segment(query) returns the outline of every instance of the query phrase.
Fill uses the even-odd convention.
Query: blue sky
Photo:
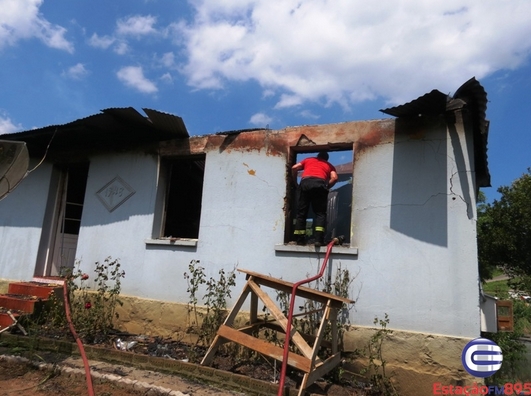
[[[65,123],[94,114],[108,107],[150,108],[182,116],[190,134],[200,135],[229,130],[268,126],[274,130],[290,126],[385,118],[380,109],[410,101],[434,89],[450,94],[471,77],[476,77],[485,88],[489,99],[487,118],[491,121],[488,155],[493,187],[483,190],[489,199],[497,197],[496,188],[507,185],[531,168],[531,0],[382,0],[371,2],[356,0],[16,0],[0,0],[0,134]]]

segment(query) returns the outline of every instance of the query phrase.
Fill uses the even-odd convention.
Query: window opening
[[[199,234],[200,217],[201,213],[205,160],[205,156],[194,157],[165,160],[164,162],[167,174],[166,198],[162,232],[162,237],[169,238],[188,238],[197,239]]]
[[[353,150],[342,150],[340,151],[328,151],[329,155],[329,161],[336,169],[338,176],[338,181],[328,193],[327,218],[325,232],[325,242],[329,242],[332,238],[343,235],[345,244],[350,244],[352,200],[353,156]],[[288,223],[286,237],[286,242],[295,241],[293,233],[295,226],[298,206],[299,192],[297,188],[291,196],[287,219]],[[306,158],[316,156],[319,150],[308,152],[293,152],[290,166],[289,185],[294,185],[291,176],[291,166],[301,161]],[[313,234],[314,213],[312,208],[310,208],[306,222],[306,236],[308,239],[308,243],[312,244]],[[302,172],[299,172],[297,183],[300,184]]]

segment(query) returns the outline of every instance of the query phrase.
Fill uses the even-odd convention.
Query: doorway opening
[[[45,222],[49,224],[48,231],[43,233],[41,244],[41,252],[45,253],[40,255],[45,266],[37,264],[35,276],[58,277],[64,276],[66,272],[74,267],[75,263],[77,246],[81,223],[89,168],[89,163],[75,163],[77,164],[58,165],[54,169],[52,180],[52,188],[50,194]]]

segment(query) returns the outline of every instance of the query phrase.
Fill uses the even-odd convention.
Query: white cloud
[[[135,89],[143,93],[154,93],[158,91],[157,86],[152,82],[144,76],[142,67],[136,66],[127,66],[129,67],[124,67],[117,72],[117,76],[119,80],[123,82],[125,85]]]
[[[82,63],[77,63],[77,64],[69,68],[67,71],[63,72],[63,76],[73,79],[79,80],[86,76],[89,72],[88,71]]]
[[[175,66],[175,56],[173,52],[168,52],[164,54],[163,54],[161,58],[160,59],[160,63],[164,66],[168,68],[171,68]]]
[[[1,115],[0,116],[0,135],[4,134],[13,133],[22,129],[22,127],[20,124],[18,125],[13,124],[9,117],[5,117]]]
[[[0,49],[5,46],[15,44],[20,40],[34,38],[41,40],[44,44],[52,48],[63,50],[73,54],[74,48],[73,44],[65,38],[66,33],[66,29],[58,25],[54,25],[45,19],[39,12],[39,8],[42,4],[44,0],[0,0]]]
[[[159,33],[154,27],[157,20],[155,17],[149,15],[147,16],[136,15],[123,19],[119,19],[116,23],[116,30],[112,36],[106,35],[100,36],[95,32],[88,41],[89,45],[98,48],[106,49],[112,46],[114,52],[120,55],[124,55],[130,51],[130,47],[127,38],[130,37],[139,38],[146,35]]]
[[[114,52],[119,55],[123,55],[129,52],[130,47],[126,37],[134,37],[139,38],[146,35],[158,33],[154,26],[158,19],[150,15],[146,16],[136,15],[123,19],[119,19],[116,23],[116,29],[113,36],[106,35],[100,36],[96,33],[93,34],[88,41],[88,44],[93,47],[106,49],[112,46]]]
[[[112,45],[116,40],[115,38],[107,35],[101,36],[100,36],[95,33],[90,37],[89,41],[88,39],[88,44],[93,47],[99,48],[106,49]]]
[[[263,113],[256,113],[251,117],[249,122],[254,125],[261,127],[265,127],[270,124],[273,120],[271,117]]]
[[[127,42],[123,41],[118,41],[113,50],[114,52],[120,55],[123,55],[129,51],[129,46]]]
[[[136,16],[132,16],[125,19],[121,19],[117,21],[117,27],[116,32],[118,35],[129,36],[141,36],[158,32],[153,26],[156,22],[156,18],[152,16],[142,16],[138,15]]]
[[[498,70],[517,68],[527,60],[531,52],[531,1],[467,0],[382,0],[376,3],[357,0],[225,0],[191,2],[196,8],[195,19],[190,24],[179,22],[178,40],[184,40],[188,60],[183,70],[191,86],[201,89],[221,89],[227,81],[257,81],[265,92],[279,94],[278,108],[299,105],[307,101],[320,102],[326,105],[338,103],[345,107],[357,102],[383,97],[393,103],[403,103],[436,87],[444,92],[450,92],[472,76],[480,79]]]
[[[299,113],[303,118],[305,118],[315,120],[319,119],[320,117],[320,116],[315,114],[308,110],[304,110]]]
[[[167,84],[173,84],[173,78],[171,74],[169,73],[164,73],[160,78],[160,80]]]

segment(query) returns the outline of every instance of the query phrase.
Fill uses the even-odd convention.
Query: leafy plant
[[[485,203],[484,195],[478,205],[478,253],[480,268],[480,274],[483,280],[488,278],[491,274],[493,269],[501,266],[512,279],[519,276],[531,278],[531,167],[526,172],[509,186],[502,186],[497,189],[501,196],[499,200],[495,200],[491,203]],[[531,287],[531,281],[522,286]],[[527,292],[531,292],[528,288]]]
[[[67,270],[65,276],[68,289],[72,321],[79,336],[87,342],[93,342],[99,337],[105,338],[113,328],[114,317],[118,317],[115,306],[122,303],[119,298],[121,287],[121,281],[125,274],[118,259],[107,258],[102,262],[96,262],[94,271],[95,277],[90,283],[90,276],[79,268],[81,262],[77,262],[73,269]]]
[[[503,363],[501,369],[496,372],[493,376],[486,378],[486,383],[489,385],[503,384],[509,382],[518,382],[518,377],[517,373],[520,363],[524,360],[525,346],[519,339],[520,335],[514,332],[500,332],[496,333],[484,333],[485,337],[495,342],[501,349],[503,353]]]
[[[201,261],[197,260],[192,260],[189,264],[188,268],[190,273],[185,272],[184,277],[187,281],[188,286],[187,291],[189,294],[189,300],[187,306],[189,315],[189,319],[192,312],[193,314],[193,320],[188,322],[188,331],[190,331],[199,325],[199,320],[197,308],[198,302],[198,298],[197,294],[201,285],[206,283],[206,276],[204,270],[204,268],[199,265]]]
[[[219,327],[223,322],[227,313],[227,301],[231,296],[231,288],[235,286],[235,269],[227,273],[222,268],[218,273],[220,278],[216,279],[212,278],[208,279],[205,274],[205,269],[199,265],[200,260],[192,260],[189,265],[189,273],[185,272],[183,277],[187,280],[188,286],[187,291],[189,294],[188,309],[189,317],[188,332],[195,332],[198,336],[196,346],[209,346],[216,334]],[[205,293],[201,300],[204,300],[204,310],[198,310],[199,299],[198,294],[202,285],[204,285]],[[192,347],[190,360],[194,360],[195,356],[194,351]]]
[[[361,374],[367,376],[377,394],[384,396],[398,396],[397,391],[392,382],[391,379],[386,370],[387,363],[383,356],[382,349],[384,341],[393,331],[388,329],[387,327],[390,321],[387,313],[385,313],[384,319],[375,318],[373,323],[380,326],[371,337],[365,352],[366,356],[368,359],[368,364],[365,368],[361,370]]]
[[[226,274],[222,268],[218,273],[219,275],[219,279],[210,278],[206,283],[206,293],[204,297],[206,309],[206,313],[203,319],[201,330],[201,337],[205,345],[209,345],[212,341],[219,327],[223,322],[227,313],[227,299],[231,297],[231,288],[235,286],[235,269]]]

